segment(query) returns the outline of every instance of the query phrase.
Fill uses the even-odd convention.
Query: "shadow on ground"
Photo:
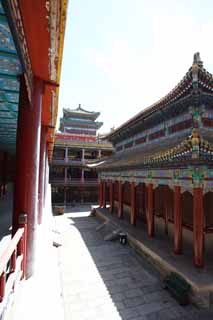
[[[66,304],[69,304],[69,312],[75,315],[75,319],[116,319],[136,319],[148,320],[163,319],[212,319],[212,315],[205,310],[199,310],[195,307],[191,305],[185,307],[179,306],[177,302],[162,287],[159,275],[147,261],[136,253],[134,250],[127,245],[123,246],[118,242],[104,241],[104,236],[110,232],[110,229],[104,228],[99,231],[95,231],[101,222],[95,217],[88,216],[89,208],[82,207],[80,208],[72,208],[70,212],[64,215],[67,224],[66,231],[64,238],[65,243],[61,253],[62,264],[64,265],[61,271],[65,273],[63,281],[63,286],[67,286],[66,281],[69,282],[70,289],[64,291]],[[69,266],[66,268],[65,263],[66,250],[75,250],[73,260],[68,262]],[[86,313],[81,311],[87,309]],[[80,275],[75,275],[79,271]],[[72,259],[72,253],[69,258]]]

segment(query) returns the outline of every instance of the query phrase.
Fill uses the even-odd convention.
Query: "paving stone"
[[[116,306],[117,310],[122,310],[126,308],[125,304],[122,302],[114,302],[115,306]]]
[[[144,299],[146,303],[161,301],[165,302],[170,301],[174,301],[173,298],[168,295],[168,293],[161,290],[161,291],[154,292],[150,293],[144,295]]]
[[[137,297],[133,297],[131,298],[129,297],[124,300],[124,304],[128,307],[133,307],[138,306],[144,304],[145,301],[144,300],[143,296],[139,296]]]
[[[138,288],[134,289],[127,290],[125,293],[125,295],[128,299],[129,296],[129,298],[134,297],[141,297],[142,295],[142,290]]]
[[[126,320],[133,319],[135,317],[141,315],[133,308],[127,308],[123,310],[122,310],[119,312],[122,318],[122,320]]]
[[[113,301],[113,302],[117,302],[122,301],[123,297],[124,297],[123,293],[114,293],[116,294],[112,294],[111,297]]]

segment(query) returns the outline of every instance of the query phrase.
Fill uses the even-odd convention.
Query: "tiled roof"
[[[194,129],[191,135],[184,139],[180,137],[174,140],[169,146],[167,145],[156,144],[153,149],[153,145],[150,145],[146,148],[129,152],[129,151],[120,153],[113,156],[105,160],[104,162],[96,164],[97,169],[105,170],[106,169],[126,169],[134,167],[145,167],[150,166],[159,167],[171,165],[178,163],[179,167],[181,162],[184,167],[185,163],[193,162],[192,163],[205,161],[205,163],[213,160],[213,144],[199,137],[199,133]]]
[[[146,108],[123,124],[107,136],[107,139],[113,140],[114,137],[118,135],[124,130],[128,127],[129,128],[137,122],[145,119],[153,114],[157,111],[162,109],[180,99],[190,94],[195,94],[201,91],[208,94],[213,94],[213,76],[203,67],[203,63],[200,59],[199,53],[194,54],[194,60],[192,65],[186,74],[176,87],[172,90],[165,96],[155,103],[147,108]]]
[[[89,111],[82,108],[80,104],[79,105],[76,109],[72,109],[66,108],[63,109],[64,117],[71,115],[80,116],[88,116],[93,119],[96,119],[100,114],[100,112]]]

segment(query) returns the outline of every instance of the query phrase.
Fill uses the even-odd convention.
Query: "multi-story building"
[[[97,122],[96,120],[100,114],[99,112],[91,112],[85,110],[80,106],[76,109],[72,110],[68,109],[63,109],[63,117],[60,121],[60,131],[62,132],[56,134],[56,137],[52,164],[50,172],[50,182],[52,185],[52,199],[54,204],[67,204],[84,203],[97,202],[98,196],[98,178],[95,170],[87,167],[88,163],[111,155],[113,150],[111,143],[105,141],[98,136],[97,135],[97,130],[102,126],[102,122]]]
[[[116,210],[119,218],[126,218],[134,226],[140,219],[147,227],[148,238],[165,234],[168,241],[173,241],[173,250],[175,254],[189,254],[190,248],[194,253],[194,263],[196,267],[204,267],[204,256],[208,266],[207,255],[212,256],[213,224],[213,217],[212,213],[213,203],[213,130],[213,76],[205,69],[198,53],[196,53],[191,67],[184,77],[173,90],[160,100],[135,116],[108,135],[108,139],[113,143],[116,151],[114,155],[101,163],[98,167],[100,178],[100,206],[105,208],[108,197],[106,192],[109,188],[110,211]],[[189,252],[184,251],[187,245]]]

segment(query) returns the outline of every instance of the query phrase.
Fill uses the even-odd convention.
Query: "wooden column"
[[[101,156],[101,150],[98,150],[98,157],[100,160]]]
[[[40,224],[42,223],[42,219],[44,203],[44,198],[45,180],[46,176],[45,178],[46,154],[46,144],[47,132],[47,128],[44,126],[42,126],[41,130],[41,134],[40,153],[39,172],[39,185],[38,198],[39,202],[38,207],[38,224]]]
[[[153,237],[154,235],[154,199],[153,184],[149,183],[147,186],[147,225],[148,235],[149,237]]]
[[[109,189],[110,195],[109,194],[110,198],[110,206],[109,210],[112,214],[113,211],[114,203],[114,199],[113,190],[114,192],[113,188],[114,190],[113,186],[113,182],[114,181],[110,180],[110,191]]]
[[[6,193],[7,178],[8,164],[8,153],[6,152],[3,153],[2,172],[2,186],[3,184],[2,190],[2,194],[5,195]]]
[[[135,225],[136,223],[136,187],[134,182],[131,182],[131,217],[130,219],[131,225]]]
[[[33,85],[32,105],[29,104],[24,78],[22,75],[20,83],[19,109],[18,118],[16,153],[16,173],[14,189],[13,223],[13,233],[14,235],[20,225],[20,215],[27,214],[27,228],[26,277],[28,278],[33,274],[36,237],[37,214],[38,206],[38,192],[39,170],[40,143],[42,98],[43,88],[43,84],[41,80],[34,78]]]
[[[103,180],[103,198],[101,199],[103,199],[102,203],[102,207],[105,208],[106,208],[106,182],[107,181]]]
[[[100,178],[99,187],[99,206],[102,207],[103,197],[103,190],[102,185],[102,181]]]
[[[64,183],[67,184],[67,167],[64,167]]]
[[[195,266],[199,267],[203,267],[204,265],[204,221],[203,200],[203,189],[201,188],[194,188],[193,193],[193,232],[194,252],[194,262]]]
[[[48,147],[46,147],[46,151],[45,164],[45,181],[44,196],[44,203],[43,205],[45,206],[47,202],[47,194],[49,182],[49,167],[48,152]]]
[[[177,254],[181,254],[182,250],[182,213],[181,194],[181,190],[180,186],[175,186],[174,189],[174,253]]]
[[[85,149],[82,149],[82,162],[84,162],[85,158]]]
[[[81,174],[81,183],[84,183],[84,169],[82,167]]]
[[[170,206],[169,197],[169,192],[168,188],[165,188],[164,193],[164,213],[165,217],[164,215],[165,223],[165,234],[168,235],[168,231],[169,215]]]
[[[123,190],[122,181],[119,181],[118,188],[119,186],[118,195],[118,199],[119,197],[118,202],[119,200],[118,205],[118,218],[122,218],[123,216]]]
[[[65,162],[68,162],[68,147],[66,147],[65,150]]]
[[[66,206],[67,202],[67,188],[68,187],[64,186],[64,206]]]
[[[144,215],[146,211],[146,188],[145,183],[142,183],[141,188],[141,198],[142,214]]]

